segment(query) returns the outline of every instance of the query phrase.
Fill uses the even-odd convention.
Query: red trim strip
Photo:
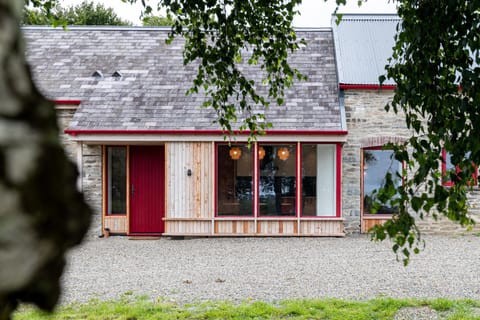
[[[162,135],[221,135],[228,134],[228,131],[216,130],[100,130],[67,129],[64,132],[73,136],[81,134],[110,134],[115,135],[119,134],[138,135],[143,134]],[[264,132],[268,135],[347,135],[349,131],[345,130],[273,130]],[[232,134],[241,135],[249,135],[252,131],[245,131],[235,130]]]
[[[396,87],[396,85],[382,85],[362,84],[340,84],[339,87],[342,90],[394,90]]]
[[[342,153],[343,145],[339,143],[337,143],[336,148],[336,217],[341,217],[342,215]]]
[[[82,100],[51,100],[51,102],[57,105],[80,105],[81,101]]]

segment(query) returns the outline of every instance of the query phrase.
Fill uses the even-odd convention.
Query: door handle
[[[131,196],[133,197],[135,194],[135,188],[133,184],[132,183],[131,190]]]

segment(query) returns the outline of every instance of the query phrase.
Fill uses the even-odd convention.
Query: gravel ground
[[[405,268],[401,262],[397,262],[389,242],[372,243],[367,236],[356,235],[343,238],[198,238],[182,240],[172,240],[168,238],[157,240],[130,240],[126,237],[111,237],[104,239],[89,239],[70,253],[67,269],[63,279],[64,288],[63,303],[76,301],[83,302],[92,298],[107,299],[118,298],[122,293],[147,294],[153,298],[160,297],[180,303],[185,303],[206,300],[228,300],[236,302],[247,299],[274,301],[281,299],[334,297],[349,299],[366,299],[381,296],[423,298],[469,298],[480,299],[480,237],[470,236],[427,236],[425,250],[413,257],[409,266]]]

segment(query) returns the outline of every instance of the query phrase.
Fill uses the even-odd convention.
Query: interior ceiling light
[[[278,149],[277,154],[278,158],[284,161],[288,159],[290,154],[290,153],[287,147],[282,147]]]
[[[265,149],[263,147],[259,147],[258,152],[258,156],[259,160],[262,160],[265,156]]]
[[[238,147],[232,147],[229,152],[231,159],[235,160],[239,160],[242,154],[242,152],[240,148]]]

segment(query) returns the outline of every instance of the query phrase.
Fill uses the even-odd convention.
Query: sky
[[[303,0],[300,9],[301,15],[295,18],[294,23],[295,27],[329,27],[331,24],[331,15],[336,7],[335,0],[329,0],[325,2],[322,0]],[[395,5],[392,0],[370,0],[365,3],[359,8],[357,4],[357,0],[348,0],[346,6],[342,6],[339,11],[341,13],[395,13]],[[126,4],[118,0],[93,0],[94,2],[103,4],[107,7],[112,7],[115,11],[122,19],[132,21],[136,26],[141,24],[139,18],[142,8],[140,0],[134,5]],[[73,5],[77,5],[84,0],[61,0],[62,6],[67,7]],[[158,1],[150,0],[145,1],[154,7]]]

